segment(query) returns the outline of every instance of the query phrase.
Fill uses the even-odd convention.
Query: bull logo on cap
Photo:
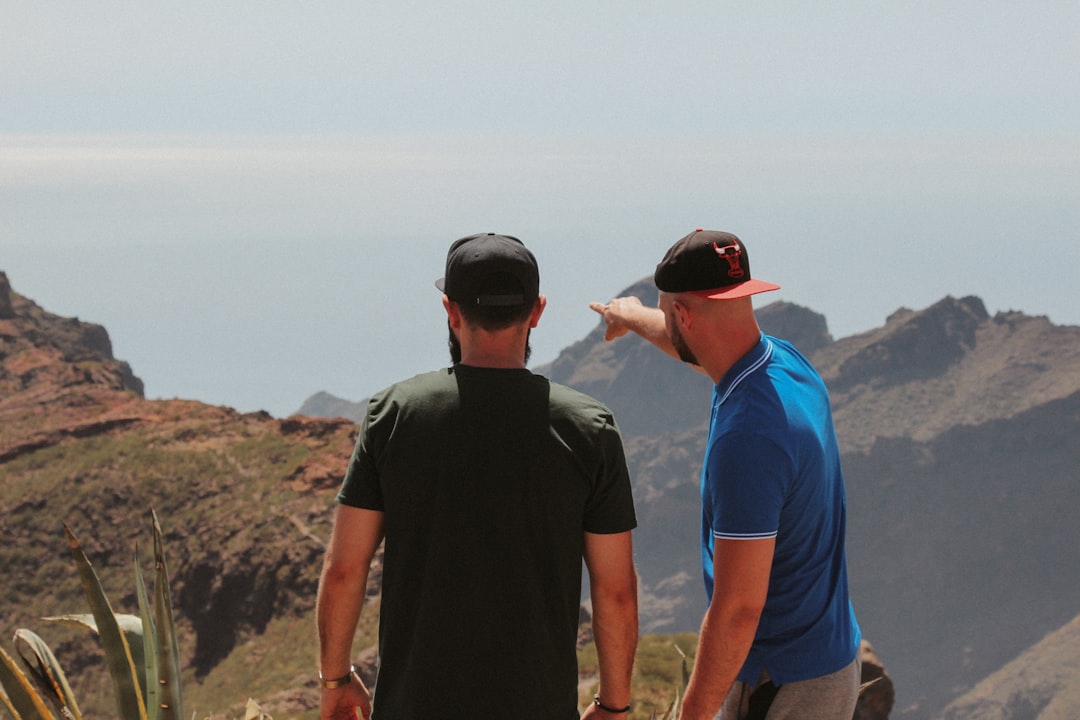
[[[717,255],[728,263],[728,276],[734,279],[742,278],[746,274],[741,264],[742,252],[742,248],[737,242],[727,246],[721,247],[715,242],[713,242],[713,248]]]

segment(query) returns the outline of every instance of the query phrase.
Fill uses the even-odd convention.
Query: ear
[[[689,329],[693,323],[694,317],[692,310],[689,305],[679,300],[675,300],[672,305],[673,313],[675,319],[681,329]]]
[[[546,306],[546,295],[539,295],[531,313],[529,326],[531,330],[537,327],[540,318]]]
[[[460,330],[462,323],[462,317],[459,305],[449,299],[445,293],[442,297],[442,302],[447,314],[450,327],[455,330]]]

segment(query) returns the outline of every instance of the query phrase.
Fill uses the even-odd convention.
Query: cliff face
[[[0,462],[50,444],[58,438],[93,434],[105,428],[118,428],[129,422],[128,416],[119,406],[142,397],[142,383],[132,372],[128,364],[113,358],[110,340],[104,327],[70,318],[61,318],[46,312],[32,302],[13,291],[6,275],[0,271]]]
[[[1079,615],[1057,631],[1050,634],[1017,658],[981,682],[977,686],[954,701],[938,716],[938,720],[1063,720],[1077,717],[1077,709],[1080,692],[1080,622]]]
[[[14,292],[5,273],[0,271],[0,381],[0,395],[5,396],[19,392],[32,385],[70,387],[81,383],[127,390],[141,397],[144,385],[132,372],[128,364],[113,357],[111,342],[105,328],[97,324],[81,322],[76,318],[62,318],[46,312],[31,301]],[[86,377],[85,372],[93,373],[93,377]]]
[[[150,506],[162,517],[192,698],[256,696],[276,717],[311,712],[314,651],[312,612],[320,562],[332,515],[333,497],[351,453],[355,427],[350,420],[295,417],[284,420],[181,400],[147,401],[127,364],[113,358],[108,336],[100,326],[51,315],[14,291],[0,272],[0,563],[10,580],[0,591],[0,630],[41,626],[37,618],[85,608],[62,541],[61,521],[68,523],[86,546],[119,610],[132,611],[131,550],[146,539]],[[857,613],[895,685],[894,718],[926,719],[1076,615],[1080,594],[1080,536],[1072,515],[1080,460],[1080,330],[1013,312],[989,316],[978,298],[946,298],[927,309],[895,312],[881,328],[833,342],[821,315],[794,305],[778,302],[758,310],[764,331],[792,340],[819,368],[830,387],[847,476],[850,572]],[[698,554],[698,485],[710,388],[707,380],[632,337],[606,344],[598,327],[544,370],[611,405],[624,432],[639,515],[635,545],[642,585],[643,631],[696,631],[705,608]],[[92,643],[61,632],[59,647],[77,668],[100,662]],[[91,711],[109,712],[108,687],[76,687]],[[1039,685],[1039,702],[1055,709],[1068,701],[1066,684]],[[101,673],[75,673],[78,682],[96,684]],[[655,304],[647,284],[628,289]],[[1024,692],[1010,689],[1016,708]]]
[[[810,356],[830,388],[837,426],[845,450],[867,450],[878,438],[904,437],[926,442],[958,425],[1006,419],[1080,391],[1080,328],[1055,326],[1044,317],[1031,317],[1014,311],[989,317],[979,298],[960,299],[946,298],[923,311],[899,310],[881,328],[833,343]]]
[[[1080,566],[1080,530],[1071,517],[1080,456],[1080,328],[1055,326],[1045,319],[1012,312],[990,316],[979,298],[945,298],[924,310],[897,310],[881,328],[833,342],[820,315],[791,304],[775,303],[757,310],[764,332],[789,339],[818,367],[830,390],[847,480],[849,566],[857,614],[896,683],[896,717],[927,718],[956,695],[1074,616],[1080,604],[1080,576],[1060,569]],[[654,631],[695,630],[705,609],[698,556],[698,483],[706,429],[710,384],[633,336],[605,344],[599,327],[548,367],[553,378],[587,391],[612,406],[625,434],[639,514],[635,544],[644,593],[642,627]],[[641,282],[624,292],[655,304],[655,290]]]
[[[821,315],[789,303],[773,303],[757,309],[763,331],[792,341],[819,369],[829,388],[844,461],[849,503],[849,565],[857,612],[866,635],[873,640],[896,682],[896,717],[923,719],[1074,616],[1080,604],[1080,576],[1060,569],[1080,566],[1080,528],[1072,519],[1080,457],[1080,328],[1055,326],[1045,318],[1011,312],[989,315],[980,299],[947,297],[923,310],[899,309],[879,328],[834,342]],[[699,512],[698,486],[711,388],[709,381],[631,335],[608,343],[599,325],[539,372],[600,398],[613,409],[624,434],[640,519],[634,542],[642,585],[642,629],[655,632],[696,631],[705,608],[697,553]],[[623,291],[654,306],[657,290],[643,280]]]
[[[149,540],[149,510],[155,508],[162,520],[187,674],[195,703],[201,698],[200,683],[218,685],[222,664],[242,647],[247,658],[273,658],[280,641],[262,634],[269,625],[311,616],[333,501],[352,447],[354,426],[347,421],[300,418],[277,420],[263,413],[244,414],[187,400],[148,401],[127,364],[113,358],[107,333],[99,326],[53,315],[14,292],[0,273],[0,563],[6,578],[0,593],[0,629],[9,636],[18,627],[31,627],[55,644],[70,668],[83,711],[99,715],[111,711],[111,689],[102,680],[104,669],[86,674],[78,670],[101,662],[94,642],[72,631],[41,626],[40,617],[86,611],[67,551],[61,523],[69,525],[86,547],[118,612],[137,612],[130,560],[137,543]],[[241,702],[249,694],[273,704],[283,691],[279,678],[262,682],[257,672],[230,696]],[[301,652],[315,652],[311,619],[303,622]],[[303,656],[299,664],[309,670],[314,658]]]

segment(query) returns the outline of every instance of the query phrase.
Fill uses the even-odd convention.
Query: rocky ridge
[[[849,562],[857,609],[865,634],[874,640],[897,686],[897,718],[924,720],[1047,634],[1070,622],[1080,608],[1080,578],[1060,568],[1080,566],[1080,530],[1071,516],[1078,485],[1080,414],[1080,329],[1012,311],[990,315],[977,297],[946,297],[923,310],[899,309],[877,329],[833,341],[822,315],[790,303],[770,303],[757,310],[763,331],[791,340],[818,367],[830,390],[847,479],[849,512]],[[639,514],[635,545],[642,586],[642,628],[654,632],[695,631],[704,609],[697,548],[698,484],[711,388],[707,380],[633,336],[605,343],[600,324],[539,372],[600,398],[613,409],[624,435]],[[649,281],[639,281],[623,292],[654,306],[657,292]]]
[[[1080,536],[1069,512],[1076,491],[1080,392],[1075,373],[1079,330],[1014,312],[989,316],[977,298],[946,298],[926,310],[900,310],[874,331],[833,341],[820,314],[785,302],[764,306],[758,313],[765,331],[792,339],[816,363],[830,384],[848,479],[852,579],[859,616],[895,682],[896,718],[927,719],[1048,634],[1074,619],[1080,603],[1080,581],[1060,568],[1076,566]],[[18,582],[0,591],[0,619],[5,627],[35,626],[38,615],[79,610],[83,605],[62,548],[61,519],[89,545],[107,587],[126,590],[119,604],[132,605],[129,552],[146,528],[142,522],[152,504],[163,518],[189,671],[196,697],[236,676],[258,679],[244,690],[284,717],[310,713],[311,657],[290,671],[279,660],[282,643],[302,649],[311,643],[310,610],[334,492],[351,449],[354,426],[349,420],[295,417],[284,420],[186,401],[146,401],[131,369],[113,357],[106,332],[75,320],[53,317],[13,291],[0,273],[0,562]],[[703,609],[696,545],[697,485],[709,388],[701,377],[631,338],[605,344],[596,329],[547,368],[553,378],[582,387],[614,407],[625,434],[642,524],[635,540],[643,584],[643,628],[656,631],[695,630]],[[82,649],[75,656],[92,665],[93,653]],[[1067,703],[1067,689],[1046,705]]]
[[[87,548],[118,611],[136,611],[130,556],[138,543],[148,541],[150,508],[155,508],[162,519],[189,687],[196,702],[214,691],[216,673],[240,652],[245,656],[244,672],[273,664],[275,639],[265,630],[311,614],[334,495],[352,448],[354,425],[347,421],[299,417],[277,420],[264,413],[243,413],[185,400],[146,401],[141,384],[126,363],[113,358],[107,333],[101,326],[54,316],[12,290],[6,276],[0,274],[0,562],[8,581],[0,592],[0,625],[7,633],[26,626],[53,640],[67,663],[83,710],[92,715],[110,711],[111,692],[98,673],[78,672],[101,661],[93,642],[73,631],[43,627],[39,617],[85,611],[85,601],[67,555],[61,523],[68,524]],[[307,654],[303,676],[252,684],[243,690],[274,707],[282,689],[310,685],[314,649],[310,619],[298,631]]]
[[[946,707],[937,720],[1070,720],[1077,717],[1077,708],[1080,704],[1080,616],[1049,635]]]

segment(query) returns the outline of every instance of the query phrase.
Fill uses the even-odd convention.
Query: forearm
[[[324,560],[316,602],[316,613],[320,658],[320,673],[323,678],[334,680],[348,676],[348,681],[336,687],[323,687],[319,714],[323,720],[356,720],[357,708],[365,720],[371,715],[370,693],[359,678],[350,673],[353,640],[366,595],[366,586],[371,562],[383,537],[383,515],[380,511],[338,505],[333,529]]]
[[[670,356],[680,359],[671,341],[665,325],[665,319],[663,311],[658,308],[639,305],[624,308],[622,319],[627,329],[651,343]]]
[[[746,613],[734,617],[710,608],[701,626],[693,670],[685,693],[680,720],[710,720],[719,709],[735,681],[751,647],[756,629],[758,616]]]
[[[352,641],[365,599],[367,580],[372,559],[382,538],[382,516],[380,512],[343,506],[338,507],[333,530],[324,560],[316,602],[317,622],[320,650],[320,670],[325,678],[342,677],[350,667]]]
[[[367,574],[366,570],[358,577],[351,577],[339,572],[332,562],[327,562],[321,576],[317,600],[317,622],[320,650],[320,672],[325,677],[340,677],[347,673],[351,664],[352,642],[364,602]]]
[[[605,705],[620,708],[630,704],[631,676],[638,638],[637,576],[631,572],[631,576],[619,589],[592,587],[591,595],[593,612],[592,625],[599,663],[600,683],[600,696]]]

